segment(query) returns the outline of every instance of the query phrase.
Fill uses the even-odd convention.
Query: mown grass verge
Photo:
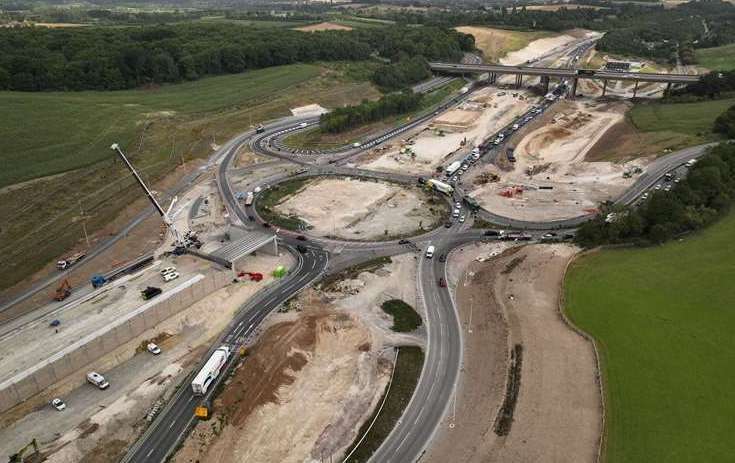
[[[280,183],[268,189],[259,196],[256,204],[259,215],[267,222],[271,224],[292,230],[302,230],[306,228],[306,224],[299,218],[294,216],[284,216],[273,209],[284,200],[290,196],[296,194],[304,188],[314,178],[299,178]]]
[[[358,440],[347,452],[348,455],[357,446],[356,451],[345,462],[350,463],[358,463],[367,462],[393,429],[411,398],[421,373],[424,360],[424,353],[419,347],[409,346],[399,348],[395,369],[390,387],[382,410],[378,407],[374,413],[363,425],[358,433]],[[359,440],[364,435],[368,428],[371,428],[362,442],[357,447]]]
[[[402,300],[398,299],[392,299],[384,302],[381,306],[382,310],[393,317],[393,323],[392,330],[398,332],[410,332],[416,330],[422,323],[421,318],[414,308]]]

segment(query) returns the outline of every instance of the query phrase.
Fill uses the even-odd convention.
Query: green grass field
[[[120,142],[148,182],[154,183],[172,171],[180,162],[208,156],[216,146],[261,121],[289,115],[289,108],[314,103],[330,108],[357,103],[364,97],[373,97],[380,94],[369,82],[356,80],[337,67],[298,64],[271,68],[235,75],[207,78],[192,82],[147,89],[113,92],[64,92],[34,93],[0,92],[0,105],[5,109],[0,117],[0,152],[3,168],[0,172],[0,217],[13,217],[0,228],[0,247],[7,269],[0,276],[0,288],[8,287],[72,248],[82,235],[78,218],[80,206],[88,217],[87,227],[90,233],[106,225],[127,205],[142,196],[128,173],[122,170],[109,148],[112,142]]]
[[[727,71],[735,69],[735,44],[729,44],[724,46],[709,48],[699,49],[695,51],[695,56],[698,64],[711,70]]]
[[[573,264],[566,278],[566,312],[576,325],[594,337],[601,352],[606,389],[607,431],[606,462],[733,462],[732,424],[735,413],[735,338],[733,334],[735,318],[735,249],[732,239],[735,234],[735,213],[730,215],[703,233],[661,246],[644,249],[606,250],[582,257]]]
[[[48,93],[0,92],[0,105],[6,109],[0,129],[4,168],[0,173],[0,187],[29,179],[71,170],[91,164],[110,157],[111,153],[107,148],[112,141],[118,140],[126,144],[132,140],[141,124],[174,116],[180,117],[235,106],[248,106],[263,100],[267,94],[275,93],[319,76],[320,68],[309,64],[265,69],[242,74],[215,77],[177,85],[165,86],[152,90],[139,90],[108,92],[52,92]]]
[[[656,103],[636,105],[630,112],[630,116],[633,123],[639,130],[646,132],[661,132],[665,131],[705,138],[712,137],[712,126],[715,119],[727,109],[735,104],[735,98],[689,103]]]
[[[415,330],[422,324],[422,320],[414,308],[402,300],[398,299],[391,299],[381,304],[381,309],[386,313],[393,317],[393,323],[392,330],[398,332],[410,332]]]

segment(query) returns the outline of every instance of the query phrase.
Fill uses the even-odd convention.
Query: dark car
[[[299,245],[296,246],[296,249],[302,254],[307,252],[308,250],[309,249],[305,246],[299,244]]]
[[[446,254],[441,254],[439,258],[439,261],[442,262],[446,262]]]
[[[265,228],[270,228],[270,224],[266,222],[265,222],[261,225]]]
[[[445,279],[442,277],[440,277],[438,281],[438,285],[441,287],[447,287]]]
[[[484,236],[498,236],[500,235],[499,231],[495,230],[488,230],[483,233]]]
[[[405,245],[403,244],[408,244],[411,242],[407,239],[400,239],[398,242],[398,244]]]
[[[448,221],[447,222],[446,221],[444,225],[445,227],[446,228],[450,228],[452,226],[452,222]]]
[[[298,235],[296,238],[297,240],[302,241],[307,241],[307,238],[303,235]]]

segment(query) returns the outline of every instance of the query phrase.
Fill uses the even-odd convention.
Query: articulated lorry
[[[224,345],[222,345],[214,351],[203,367],[191,383],[193,393],[200,396],[205,394],[211,385],[218,376],[223,366],[226,364],[231,352],[231,347]]]
[[[70,267],[81,260],[86,256],[86,252],[79,252],[64,259],[57,261],[56,267],[60,270],[64,270]]]
[[[446,183],[433,179],[429,179],[426,183],[431,186],[435,190],[445,194],[450,195],[454,192],[454,188],[450,185]]]

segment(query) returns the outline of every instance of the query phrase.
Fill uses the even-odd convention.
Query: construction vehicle
[[[58,301],[62,301],[71,296],[72,288],[70,284],[67,279],[64,279],[60,285],[56,289],[54,297],[54,300]]]
[[[173,238],[174,254],[177,255],[184,253],[189,246],[201,247],[201,243],[193,232],[189,231],[181,234],[175,226],[171,214],[173,207],[177,201],[177,197],[174,197],[169,206],[168,210],[164,210],[158,202],[151,191],[127,158],[117,143],[113,143],[110,148],[117,153],[131,173],[155,208],[162,218],[167,229]]]
[[[99,288],[109,281],[104,276],[100,275],[94,275],[90,280],[91,283],[94,289]]]
[[[78,252],[67,258],[57,261],[56,267],[60,270],[65,270],[81,260],[86,256],[86,252]]]
[[[162,293],[162,292],[161,288],[148,286],[147,288],[141,291],[141,296],[142,296],[144,300],[148,300]]]
[[[25,446],[18,452],[14,454],[9,457],[9,463],[24,463],[39,462],[41,461],[41,457],[38,449],[37,440],[34,438],[29,444]],[[28,453],[29,449],[33,449],[33,453]]]
[[[203,420],[207,420],[210,416],[209,412],[209,408],[206,406],[202,405],[195,408],[195,415],[198,419]]]
[[[249,280],[257,282],[262,281],[263,277],[263,274],[258,272],[240,272],[237,277],[243,277],[248,276]]]
[[[100,374],[96,372],[92,371],[87,374],[87,381],[99,388],[103,390],[109,387],[109,382]]]
[[[461,165],[461,161],[455,161],[448,166],[445,171],[445,175],[448,177],[452,176],[456,171],[460,169]]]

